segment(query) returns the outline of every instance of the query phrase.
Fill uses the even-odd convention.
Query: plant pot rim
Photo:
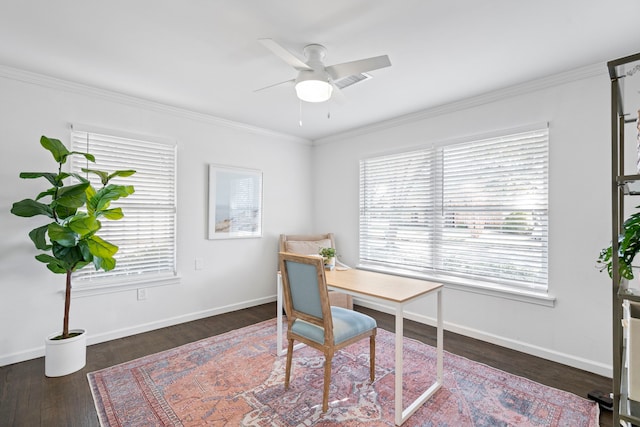
[[[64,339],[55,340],[54,338],[61,335],[63,331],[59,331],[48,335],[47,334],[46,341],[53,345],[63,343],[68,343],[80,339],[86,335],[86,329],[70,329],[68,333],[79,333],[76,336]]]

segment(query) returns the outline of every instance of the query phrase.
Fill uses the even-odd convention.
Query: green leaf
[[[23,217],[32,217],[38,215],[44,215],[48,217],[53,218],[53,212],[49,205],[44,204],[31,199],[26,199],[14,203],[12,207],[11,212],[15,215]]]
[[[102,269],[106,271],[112,270],[116,264],[116,260],[112,257],[118,252],[118,247],[94,235],[89,239],[86,240],[87,246],[93,257],[93,264],[96,269]]]
[[[64,163],[66,160],[66,158],[70,153],[61,141],[57,139],[49,138],[43,135],[40,140],[41,145],[46,149],[51,152],[54,158],[57,163]]]
[[[112,257],[97,257],[97,256],[93,258],[94,267],[98,270],[98,269],[102,269],[105,271],[109,271],[115,268],[116,264],[116,260]]]
[[[97,175],[100,179],[103,186],[107,185],[109,178],[109,173],[104,171],[91,169],[82,168],[81,170],[86,173],[91,173]]]
[[[77,263],[74,268],[73,271],[81,270],[83,268],[87,265],[91,263],[86,261],[85,261],[81,261]]]
[[[92,198],[91,203],[94,207],[96,211],[101,211],[108,208],[110,202],[118,199],[122,197],[126,197],[134,193],[134,187],[132,186],[115,185],[111,184],[103,188]]]
[[[33,242],[36,248],[42,250],[47,250],[51,249],[51,245],[47,244],[46,237],[48,226],[49,225],[45,225],[34,229],[29,233],[29,236]]]
[[[46,137],[47,136],[42,136],[40,142],[42,146],[46,149],[51,152],[56,162],[62,164],[66,163],[67,157],[72,154],[82,155],[89,161],[95,162],[95,157],[88,153],[78,152],[76,151],[70,152],[64,145],[60,140]]]
[[[64,262],[46,254],[41,254],[35,257],[39,261],[47,264],[47,268],[54,273],[59,274],[65,274],[67,271],[67,266]]]
[[[62,226],[56,223],[52,223],[48,225],[48,231],[49,239],[53,242],[58,244],[64,247],[73,247],[77,245],[78,239],[78,235],[74,231],[67,227]]]
[[[108,172],[99,170],[83,168],[82,171],[87,173],[91,173],[97,175],[100,179],[103,186],[106,186],[110,180],[116,177],[127,177],[132,175],[137,172],[134,170],[118,170],[110,174]]]
[[[58,218],[64,220],[76,214],[77,212],[77,208],[73,208],[64,206],[57,205],[55,209],[56,214]]]
[[[100,223],[95,216],[89,215],[85,213],[79,213],[73,218],[68,222],[67,226],[81,237],[81,238],[94,233],[100,229]]]
[[[79,250],[80,250],[83,257],[83,260],[87,262],[92,262],[93,258],[93,256],[89,250],[89,248],[86,240],[81,240],[78,245]]]
[[[56,188],[55,187],[48,190],[42,192],[38,194],[35,200],[39,200],[45,197],[49,196],[54,197],[56,190]]]
[[[96,191],[94,187],[90,185],[86,188],[85,193],[86,201],[87,199],[86,206],[87,212],[91,215],[95,215],[96,207],[98,201],[95,196],[96,196]]]
[[[111,220],[118,220],[124,217],[124,215],[122,211],[122,208],[118,207],[118,208],[109,209],[101,211],[101,215],[105,218]]]
[[[73,151],[69,154],[81,155],[91,162],[95,162],[95,156],[89,153],[83,152]]]
[[[87,239],[86,240],[87,245],[90,252],[94,257],[109,258],[116,254],[118,250],[118,246],[112,244],[106,241],[99,237],[94,235]]]
[[[110,180],[114,178],[115,177],[127,177],[132,175],[136,173],[136,171],[134,170],[118,170],[110,174],[108,179]]]
[[[79,174],[75,173],[72,173],[71,176],[72,176],[78,180],[78,181],[83,182],[89,182],[89,180],[83,176]]]
[[[22,172],[18,177],[25,179],[33,179],[37,178],[42,177],[46,178],[50,183],[56,187],[60,187],[62,182],[63,177],[62,179],[58,174],[45,172]],[[69,174],[64,174],[67,175]]]
[[[67,269],[73,270],[78,263],[85,261],[81,252],[78,246],[68,247],[63,246],[54,242],[52,249],[53,256],[64,263]]]
[[[72,208],[78,208],[84,205],[86,201],[86,196],[85,191],[89,184],[87,183],[81,183],[74,185],[60,188],[58,194],[57,198],[55,202],[60,205]]]

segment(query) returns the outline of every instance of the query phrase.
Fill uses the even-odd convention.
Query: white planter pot
[[[45,375],[48,377],[57,377],[67,375],[83,368],[86,363],[86,331],[81,329],[70,330],[70,333],[81,333],[74,337],[62,340],[53,340],[53,338],[60,335],[60,332],[49,335],[45,341]]]
[[[326,269],[333,270],[335,267],[335,257],[330,257],[332,258],[325,258],[324,261],[324,265]]]

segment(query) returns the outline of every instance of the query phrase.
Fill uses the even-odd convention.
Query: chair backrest
[[[285,252],[306,255],[318,255],[320,248],[335,248],[335,242],[333,233],[327,233],[325,234],[301,235],[288,235],[282,234],[280,235],[279,252]]]
[[[324,263],[322,258],[318,256],[309,256],[290,253],[280,252],[279,257],[280,270],[282,275],[285,308],[290,326],[298,318],[318,326],[325,328],[325,338],[328,332],[332,334],[332,319],[324,268]]]

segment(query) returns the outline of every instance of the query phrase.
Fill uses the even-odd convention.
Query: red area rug
[[[394,426],[394,334],[379,329],[376,344],[376,382],[368,383],[368,339],[339,352],[334,358],[329,411],[321,413],[323,369],[323,355],[310,348],[300,348],[294,354],[290,389],[284,390],[285,357],[276,357],[276,319],[254,325],[88,374],[99,419],[102,426],[303,426]],[[407,426],[524,426],[597,427],[599,411],[597,404],[569,393],[557,390],[445,352],[444,361],[444,386],[402,425]],[[405,359],[404,398],[414,400],[435,377],[435,348],[405,338],[404,351]]]

